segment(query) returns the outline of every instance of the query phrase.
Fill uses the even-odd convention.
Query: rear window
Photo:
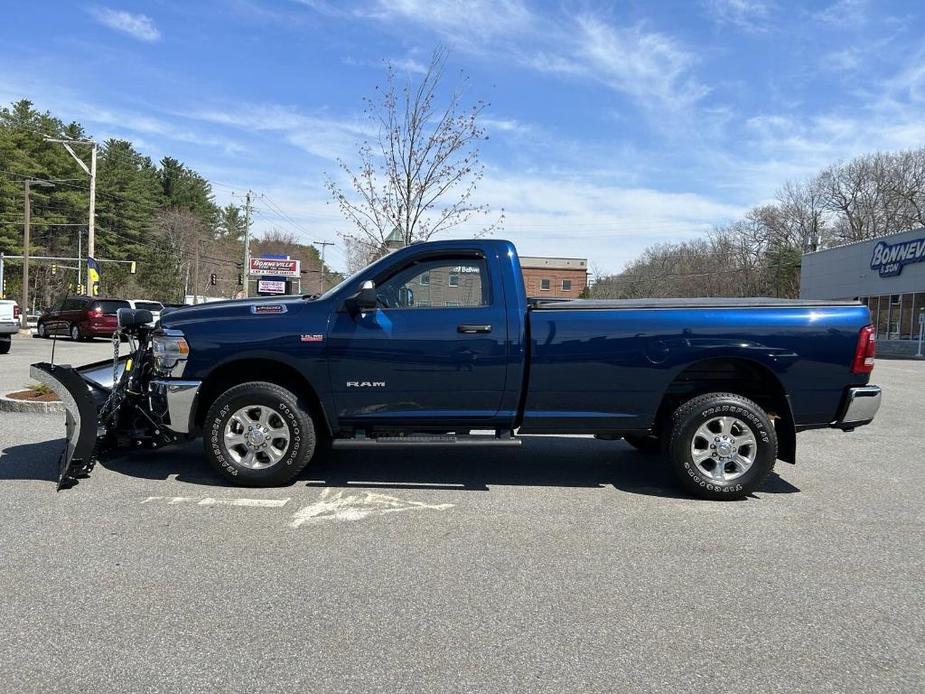
[[[103,300],[101,301],[94,301],[89,308],[91,311],[95,311],[99,308],[103,314],[109,314],[114,315],[119,308],[130,308],[128,301],[116,300]]]
[[[163,305],[159,302],[136,301],[134,302],[136,310],[137,309],[152,311],[160,311],[163,309]]]

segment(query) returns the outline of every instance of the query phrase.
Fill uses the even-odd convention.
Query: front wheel
[[[672,465],[681,484],[695,495],[705,499],[722,500],[741,499],[755,491],[764,481],[773,468],[777,455],[777,439],[774,427],[765,411],[748,398],[732,393],[709,393],[692,399],[680,406],[673,415],[670,449]]]
[[[292,392],[275,384],[266,382],[250,382],[233,387],[220,396],[209,408],[204,423],[204,442],[206,455],[217,472],[227,480],[242,486],[276,486],[288,483],[301,472],[311,459],[316,445],[315,427],[307,408]]]
[[[37,337],[42,338],[47,338],[48,335],[45,324],[42,322],[38,322],[36,329],[36,333]]]

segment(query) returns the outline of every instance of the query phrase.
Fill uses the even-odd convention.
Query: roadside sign
[[[300,260],[283,259],[260,257],[253,257],[249,259],[249,275],[256,276],[300,277]]]
[[[258,280],[258,292],[262,294],[285,294],[286,288],[286,282],[282,280]]]

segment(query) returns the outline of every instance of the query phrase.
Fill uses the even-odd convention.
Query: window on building
[[[420,275],[419,284],[422,286],[430,286],[430,272],[425,272]]]
[[[540,289],[543,290],[550,290],[551,286],[551,280],[547,279],[541,279],[540,285]]]
[[[564,291],[571,291],[572,287],[572,283],[571,280],[567,279],[563,279],[561,283],[561,289]]]
[[[460,279],[459,274],[451,273],[448,277],[448,287],[458,287]]]
[[[895,295],[891,295],[891,304],[894,305],[900,305],[901,301],[901,295],[897,294]]]

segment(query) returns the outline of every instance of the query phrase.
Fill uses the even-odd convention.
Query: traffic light
[[[239,286],[243,286],[244,282],[243,273],[239,273],[238,276],[237,283]]]
[[[57,274],[57,266],[56,264],[52,264],[51,267],[51,273],[53,276]]]
[[[211,273],[210,276],[210,280],[209,282],[211,286],[215,286],[217,282],[217,278],[216,273]]]

